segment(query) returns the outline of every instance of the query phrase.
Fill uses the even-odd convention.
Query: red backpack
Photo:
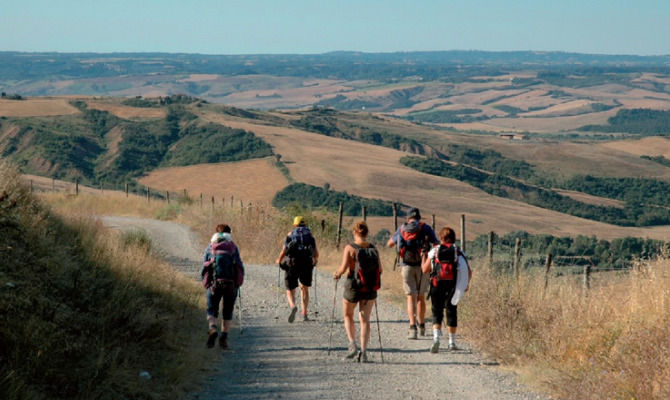
[[[419,222],[417,223],[404,223],[401,227],[400,232],[399,255],[404,264],[412,266],[420,266],[422,258],[422,248],[426,238],[422,236],[424,222]]]
[[[439,281],[444,280],[454,280],[456,277],[458,262],[458,257],[462,256],[461,251],[454,244],[448,243],[450,244],[441,244],[434,246],[434,256],[432,260],[432,266],[431,279],[433,286],[437,286]]]

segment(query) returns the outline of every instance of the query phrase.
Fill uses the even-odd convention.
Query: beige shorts
[[[429,290],[430,282],[429,274],[423,274],[421,271],[421,267],[417,266],[416,267],[410,266],[402,266],[403,287],[406,295],[416,294],[425,296]]]

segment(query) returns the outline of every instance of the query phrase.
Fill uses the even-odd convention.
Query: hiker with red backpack
[[[402,262],[402,273],[404,290],[407,297],[407,308],[409,319],[409,339],[417,339],[417,335],[425,336],[425,317],[426,305],[425,298],[429,288],[429,275],[422,272],[421,263],[424,255],[430,248],[431,244],[437,244],[438,240],[431,226],[422,222],[419,208],[412,208],[409,212],[407,221],[401,225],[387,243],[388,247],[398,246],[398,257]],[[419,331],[417,333],[417,321]]]
[[[367,351],[370,335],[370,317],[381,282],[380,276],[382,272],[381,260],[375,247],[367,241],[368,227],[364,220],[356,223],[353,230],[354,242],[347,245],[344,249],[342,264],[333,276],[335,280],[339,280],[346,272],[347,274],[344,285],[343,304],[344,322],[346,333],[349,341],[348,352],[345,358],[350,360],[357,356],[358,362],[369,362]],[[360,351],[357,346],[355,340],[354,311],[357,305],[359,306],[360,336]]]
[[[293,223],[294,229],[288,233],[281,251],[276,261],[280,268],[285,271],[285,278],[286,292],[289,305],[291,309],[288,319],[289,324],[294,321],[297,311],[297,307],[295,301],[295,289],[300,286],[302,315],[304,321],[308,321],[309,289],[312,283],[313,269],[318,262],[319,255],[315,240],[305,222],[302,216],[295,216]]]
[[[441,328],[446,307],[447,323],[449,335],[448,350],[456,350],[455,337],[457,326],[457,304],[464,291],[468,290],[472,272],[464,254],[455,244],[455,231],[447,226],[439,231],[440,244],[434,246],[423,259],[422,266],[422,272],[430,274],[431,280],[430,294],[431,298],[431,308],[433,316],[433,343],[430,349],[430,353],[438,353],[440,344]],[[467,280],[459,279],[459,275],[467,273]],[[458,287],[462,284],[465,288]]]
[[[244,268],[238,248],[232,240],[231,229],[227,224],[219,224],[216,228],[216,232],[212,237],[210,243],[205,251],[203,266],[201,272],[203,284],[207,291],[207,312],[208,332],[207,347],[213,348],[218,336],[220,348],[224,349],[228,348],[228,333],[231,326],[235,301],[244,278]],[[217,325],[219,306],[222,301],[222,319],[220,336],[217,330]]]

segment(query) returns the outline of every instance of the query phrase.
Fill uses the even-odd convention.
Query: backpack
[[[408,223],[404,223],[401,227],[400,231],[399,254],[404,264],[411,266],[420,266],[422,261],[421,257],[422,249],[425,239],[424,235],[422,235],[424,223],[420,222],[412,222]]]
[[[381,271],[379,265],[379,255],[377,250],[371,243],[369,247],[361,247],[352,242],[351,246],[356,250],[354,257],[355,265],[354,272],[349,274],[352,280],[352,288],[365,293],[379,290],[381,283]]]
[[[455,245],[451,244],[445,245],[441,244],[434,247],[435,250],[433,260],[431,260],[432,264],[431,279],[433,286],[437,286],[439,281],[446,280],[455,280],[457,275],[458,257],[463,255],[460,250]]]
[[[242,265],[237,262],[238,258],[238,251],[233,241],[223,241],[211,244],[212,264],[213,280],[218,281],[226,281],[233,282],[237,288],[243,284],[244,276],[244,270]]]
[[[300,262],[309,261],[311,264],[311,260],[314,250],[314,240],[308,227],[301,226],[294,229],[288,236],[289,239],[286,244],[286,254],[294,264],[296,261]]]

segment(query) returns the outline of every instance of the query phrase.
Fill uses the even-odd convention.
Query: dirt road
[[[231,348],[225,351],[212,348],[212,358],[204,361],[215,365],[213,374],[207,378],[201,392],[192,394],[192,399],[403,399],[547,399],[516,383],[514,376],[501,371],[494,362],[486,359],[461,338],[457,342],[461,349],[450,352],[443,348],[437,355],[428,353],[432,338],[427,336],[414,340],[407,340],[407,319],[404,311],[388,301],[382,290],[378,303],[379,322],[383,351],[380,346],[374,315],[369,350],[373,363],[361,364],[344,359],[347,341],[342,322],[342,285],[338,286],[331,352],[328,356],[330,321],[333,308],[334,280],[324,273],[318,272],[316,290],[311,290],[310,321],[302,321],[299,315],[293,325],[287,322],[289,310],[284,297],[283,276],[278,290],[278,270],[276,266],[247,265],[247,274],[241,292],[241,315],[236,308],[234,326],[229,339]],[[143,228],[152,236],[153,244],[176,268],[193,277],[198,271],[204,243],[198,243],[196,236],[186,228],[178,224],[133,218],[102,217],[107,226],[123,229]],[[206,338],[203,316],[203,347]]]

